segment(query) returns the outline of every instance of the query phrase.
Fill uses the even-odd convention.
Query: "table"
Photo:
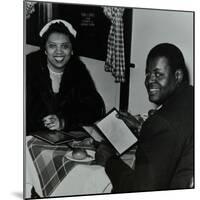
[[[111,193],[112,185],[107,175],[106,175],[104,167],[98,165],[94,165],[89,163],[81,163],[70,161],[65,156],[66,152],[69,151],[69,147],[65,145],[61,145],[57,146],[49,144],[31,136],[26,136],[26,157],[25,168],[26,172],[25,179],[25,186],[26,190],[25,194],[25,198],[30,198],[32,186],[40,197],[51,197],[66,196],[83,195],[94,194]],[[122,158],[129,166],[133,167],[134,163],[135,156],[134,151],[128,153],[123,155]],[[38,162],[34,162],[33,155],[33,150],[34,152],[35,158]],[[35,146],[30,148],[30,144]],[[37,169],[40,168],[40,171]]]

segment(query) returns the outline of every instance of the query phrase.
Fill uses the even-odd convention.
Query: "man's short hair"
[[[161,43],[152,48],[149,53],[147,57],[146,64],[146,66],[148,66],[150,61],[153,59],[160,57],[166,57],[168,61],[170,67],[173,73],[175,73],[175,71],[179,69],[182,70],[183,74],[183,78],[182,82],[186,82],[189,83],[189,77],[187,68],[185,62],[184,57],[180,49],[176,46],[172,44],[168,43]]]

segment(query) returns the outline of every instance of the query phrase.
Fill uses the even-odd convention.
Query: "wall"
[[[115,83],[114,78],[111,74],[112,73],[106,72],[104,70],[104,64],[105,62],[89,58],[83,57],[81,57],[82,61],[87,65],[87,67],[91,74],[95,82],[96,86],[97,89],[103,98],[106,106],[106,111],[108,111],[112,108],[114,107],[119,108],[119,101],[120,85],[119,83]]]
[[[188,67],[190,75],[191,82],[193,85],[193,14],[190,12],[185,12],[169,11],[157,10],[137,9],[133,9],[133,19],[131,51],[131,63],[134,63],[136,67],[131,69],[130,74],[130,84],[129,107],[129,111],[133,114],[143,113],[147,113],[148,110],[154,106],[149,102],[144,84],[145,64],[147,55],[150,49],[157,44],[162,42],[166,42],[173,43],[179,47],[182,51],[184,55],[186,63]]]
[[[119,83],[115,83],[114,80],[113,76],[109,73],[104,71],[104,64],[105,62],[99,60],[83,57],[81,57],[81,59],[86,65],[95,83],[97,89],[101,95],[104,100],[106,107],[106,111],[108,111],[112,108],[114,107],[119,108],[119,97],[120,87]],[[35,51],[39,49],[39,47],[30,45],[26,45],[24,50],[25,52],[25,54]]]

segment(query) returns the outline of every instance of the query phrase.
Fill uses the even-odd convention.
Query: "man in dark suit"
[[[97,150],[96,156],[97,162],[105,166],[105,170],[113,185],[113,193],[147,191],[191,188],[192,181],[194,177],[194,149],[193,145],[194,141],[194,126],[193,87],[189,85],[188,76],[185,63],[184,58],[180,50],[174,45],[167,43],[163,43],[154,47],[150,52],[147,58],[146,67],[146,72],[145,85],[149,96],[149,100],[157,105],[158,109],[143,123],[138,141],[138,145],[136,153],[135,167],[134,170],[127,166],[119,157],[115,156],[109,147],[102,144]],[[119,117],[132,129],[135,123],[131,121],[132,116],[123,114]]]

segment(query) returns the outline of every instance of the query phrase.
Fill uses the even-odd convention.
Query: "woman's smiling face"
[[[175,73],[173,73],[166,57],[157,57],[150,61],[148,66],[146,68],[146,72],[145,85],[149,96],[149,100],[154,103],[158,105],[159,105],[163,104],[168,97],[173,93],[176,88],[177,84],[176,83]]]
[[[68,62],[72,54],[72,44],[69,38],[66,34],[54,32],[50,34],[46,42],[45,49],[46,49],[45,52],[47,56],[47,60],[49,67],[55,71],[55,72],[59,72],[63,71],[65,66]]]

